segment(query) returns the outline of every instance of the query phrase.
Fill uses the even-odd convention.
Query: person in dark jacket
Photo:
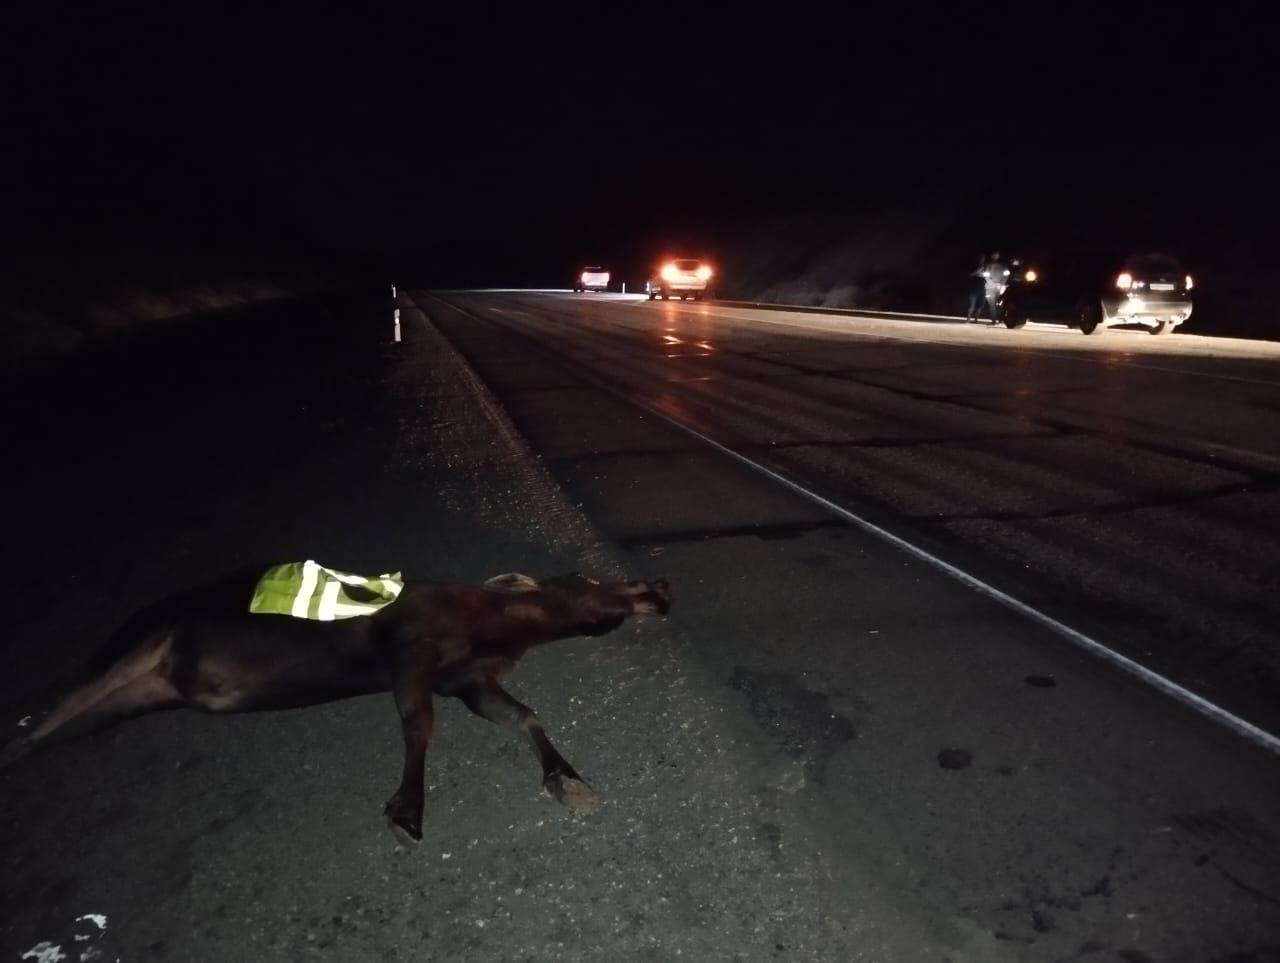
[[[977,267],[970,274],[968,305],[966,316],[967,321],[978,321],[985,299],[985,290],[986,286],[984,273],[987,265],[986,253],[979,255]]]

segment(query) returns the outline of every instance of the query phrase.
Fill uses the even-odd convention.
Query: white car
[[[709,264],[700,259],[677,258],[663,263],[658,269],[655,276],[646,281],[646,292],[650,301],[660,296],[665,300],[676,294],[683,299],[690,297],[699,300],[708,295],[713,271]]]
[[[580,271],[574,285],[574,292],[580,292],[593,291],[602,292],[607,290],[610,279],[610,273],[601,267],[593,266],[587,266]]]

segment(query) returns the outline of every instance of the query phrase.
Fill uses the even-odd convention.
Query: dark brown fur
[[[497,576],[480,587],[408,580],[399,599],[371,616],[324,622],[250,613],[247,608],[258,573],[234,576],[164,601],[136,615],[111,638],[84,675],[39,721],[0,750],[0,766],[8,765],[48,740],[90,732],[147,712],[184,706],[212,713],[260,711],[299,707],[381,691],[393,692],[401,720],[406,755],[400,786],[384,807],[392,828],[401,838],[421,839],[425,753],[433,731],[433,695],[457,697],[481,717],[522,730],[542,764],[544,786],[562,803],[578,810],[592,807],[595,795],[554,748],[533,712],[509,695],[499,683],[530,647],[566,637],[606,634],[631,615],[666,614],[671,600],[666,581],[601,584],[576,574],[540,580],[517,574]]]

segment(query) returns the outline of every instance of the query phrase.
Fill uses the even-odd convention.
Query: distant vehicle
[[[659,267],[655,275],[646,281],[646,292],[650,301],[659,296],[667,300],[673,295],[678,295],[682,300],[691,297],[698,301],[708,295],[713,271],[709,264],[700,259],[679,258],[663,262]]]
[[[1021,259],[1015,263],[1008,285],[998,301],[999,320],[1010,328],[1020,328],[1029,320],[1065,323],[1087,335],[1106,327],[1137,324],[1153,334],[1169,333],[1186,321],[1192,313],[1193,278],[1176,259],[1166,254],[1151,252],[1119,257],[1094,254],[1063,258],[1041,264]]]
[[[574,283],[574,291],[579,293],[589,291],[603,292],[607,290],[610,279],[610,274],[606,269],[596,266],[589,266],[581,269]]]

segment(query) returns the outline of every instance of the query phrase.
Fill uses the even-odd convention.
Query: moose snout
[[[633,597],[633,609],[636,614],[649,614],[666,615],[669,610],[671,602],[671,591],[667,579],[658,579],[653,581],[638,583],[641,591]]]

